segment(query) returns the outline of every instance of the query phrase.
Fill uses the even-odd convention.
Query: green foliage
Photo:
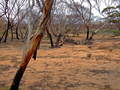
[[[120,25],[117,24],[120,24],[120,5],[116,6],[112,7],[114,6],[112,6],[104,8],[105,9],[101,12],[106,15],[106,18],[105,19],[110,23],[112,23],[116,25],[118,29],[120,29]]]
[[[44,37],[43,39],[45,40],[49,40],[49,37]]]
[[[116,36],[120,36],[120,31],[118,30],[113,30],[112,33]]]
[[[6,87],[2,90],[10,90],[10,88],[8,87]]]
[[[2,35],[2,31],[0,31],[0,37]]]
[[[120,30],[113,30],[107,29],[109,30],[101,30],[98,32],[96,33],[101,34],[108,34],[106,35],[110,34],[108,35],[120,36]]]
[[[10,87],[6,87],[2,90],[10,90]],[[24,90],[21,88],[19,88],[19,90]]]
[[[102,12],[103,13],[105,13],[114,9],[116,8],[112,6],[110,6],[105,8],[104,8]]]

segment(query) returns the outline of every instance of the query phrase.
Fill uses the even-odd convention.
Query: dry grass
[[[67,44],[60,48],[55,48],[53,49],[49,48],[49,44],[44,42],[41,46],[40,50],[38,52],[37,61],[31,60],[25,73],[22,80],[20,87],[22,87],[22,90],[120,90],[120,41],[117,39],[105,40],[105,41],[101,40],[95,40],[93,44],[91,45],[69,45]],[[22,59],[22,49],[21,49],[24,44],[21,42],[10,42],[12,43],[4,44],[0,44],[0,90],[5,90],[6,87],[9,87],[15,74],[18,67]],[[120,37],[116,37],[119,38],[120,40]]]

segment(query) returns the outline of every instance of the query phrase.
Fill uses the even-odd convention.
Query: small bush
[[[101,30],[98,32],[97,33],[101,34],[105,34],[110,35],[119,36],[120,35],[120,31],[118,30],[112,30],[109,29],[105,30]]]
[[[10,90],[10,87],[6,87],[2,90]],[[19,88],[19,90],[24,90],[20,88]]]
[[[118,30],[113,30],[112,33],[116,36],[120,36],[120,31]]]

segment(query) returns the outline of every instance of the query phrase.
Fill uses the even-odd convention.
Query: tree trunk
[[[89,36],[90,32],[89,30],[89,26],[86,26],[87,32],[86,36],[86,40],[89,40]]]
[[[22,31],[20,29],[20,38],[23,39],[24,39],[24,36]]]
[[[20,40],[19,39],[19,35],[18,33],[19,27],[19,25],[17,25],[16,30],[16,39]]]
[[[20,67],[17,72],[15,76],[12,84],[10,90],[18,90],[19,85],[23,75],[30,60],[33,54],[36,50],[41,41],[43,37],[43,33],[40,34],[35,36],[35,38],[33,40],[31,49],[29,50],[25,56],[23,61],[24,61],[20,66]]]
[[[4,43],[5,42],[7,41],[8,33],[9,28],[7,28],[5,35]]]
[[[50,40],[51,46],[52,47],[54,47],[52,36],[48,29],[48,27],[46,27],[46,30]]]
[[[0,42],[1,42],[3,38],[7,31],[5,30],[1,38],[0,37]]]
[[[13,30],[11,26],[11,39],[12,41],[14,37],[13,33]]]
[[[92,40],[94,35],[95,35],[95,32],[92,32],[91,36],[90,36],[89,40]]]
[[[10,90],[18,90],[20,81],[21,81],[23,75],[30,60],[33,55],[36,51],[43,37],[44,32],[45,34],[45,29],[48,21],[50,17],[51,10],[53,2],[53,0],[45,0],[45,6],[43,10],[43,14],[41,18],[42,18],[40,23],[40,27],[36,30],[38,30],[34,36],[33,35],[32,43],[31,47],[27,51],[25,55],[25,57],[23,57],[23,62],[20,66],[20,67],[17,72],[15,76],[12,84]],[[43,31],[40,31],[41,30]]]
[[[27,29],[23,38],[24,38],[24,41],[27,40],[28,33],[28,29]]]
[[[8,41],[7,40],[8,34],[8,32],[10,25],[9,19],[8,18],[7,29],[6,30],[4,42]]]
[[[60,41],[62,36],[61,33],[60,33],[57,38],[55,45],[55,47],[60,47],[59,44]]]

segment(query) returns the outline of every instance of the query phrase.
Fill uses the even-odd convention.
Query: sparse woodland
[[[120,53],[119,55],[120,49],[120,0],[0,0],[0,62],[0,90],[119,90],[120,88]]]

